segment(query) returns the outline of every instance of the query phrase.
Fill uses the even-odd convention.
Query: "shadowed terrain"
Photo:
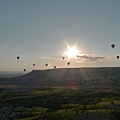
[[[98,120],[102,120],[106,119],[113,120],[119,120],[120,118],[120,68],[63,68],[59,69],[39,70],[34,70],[31,72],[21,76],[5,78],[1,77],[0,80],[0,119],[2,120],[6,119],[7,120],[13,119],[22,120],[62,120],[94,120],[92,119]]]
[[[4,80],[3,84],[9,84],[23,86],[39,87],[42,86],[76,86],[87,85],[91,87],[91,85],[98,86],[103,85],[101,86],[106,86],[110,87],[115,85],[115,87],[119,84],[115,84],[120,80],[120,68],[60,68],[62,69],[58,69],[42,70],[34,70],[31,72],[25,75],[18,77],[16,77]]]

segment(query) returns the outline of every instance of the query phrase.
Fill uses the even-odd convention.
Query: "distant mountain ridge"
[[[61,68],[57,69],[39,70],[34,70],[29,73],[26,74],[18,77],[11,78],[6,80],[6,83],[20,86],[34,86],[32,87],[41,86],[72,86],[89,85],[87,86],[94,85],[104,85],[108,86],[117,84],[117,82],[120,82],[120,68],[118,67],[105,67],[101,68]]]

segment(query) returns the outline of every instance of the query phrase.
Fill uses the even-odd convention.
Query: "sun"
[[[79,53],[79,51],[76,47],[76,46],[71,47],[69,46],[68,45],[68,50],[66,51],[64,55],[65,55],[69,58],[76,58],[76,57]]]

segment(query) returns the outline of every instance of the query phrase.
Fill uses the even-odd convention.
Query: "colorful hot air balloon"
[[[114,48],[115,46],[115,44],[112,44],[111,47]]]
[[[70,65],[70,62],[67,62],[67,65]]]

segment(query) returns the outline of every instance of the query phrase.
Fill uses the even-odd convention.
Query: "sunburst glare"
[[[75,58],[76,59],[78,54],[79,56],[80,54],[80,50],[75,46],[77,45],[72,46],[68,45],[67,46],[68,49],[64,52],[65,53],[61,55],[63,55],[70,59],[71,58]]]

